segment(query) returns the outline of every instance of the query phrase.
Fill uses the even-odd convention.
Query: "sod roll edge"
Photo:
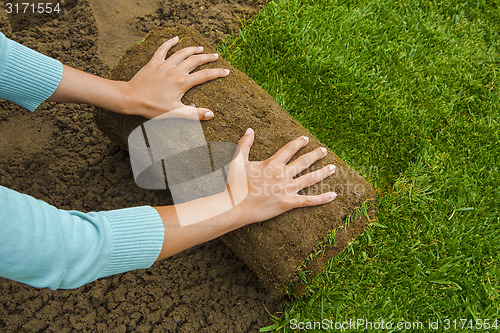
[[[272,294],[282,294],[288,284],[299,280],[297,272],[301,270],[311,275],[319,273],[330,258],[345,248],[349,242],[365,229],[369,222],[368,216],[362,214],[346,223],[345,219],[367,202],[372,202],[376,196],[376,192],[371,185],[332,151],[328,149],[328,155],[312,166],[313,171],[327,164],[334,164],[338,167],[336,173],[321,183],[307,189],[306,193],[315,194],[333,190],[339,194],[335,200],[322,206],[295,209],[267,221],[247,226],[223,236],[223,240],[255,273]],[[187,92],[183,99],[184,104],[211,109],[215,114],[214,120],[201,122],[207,142],[237,142],[249,126],[255,130],[255,140],[250,155],[250,160],[263,160],[271,156],[286,143],[302,135],[310,137],[308,146],[300,150],[297,156],[323,146],[312,134],[293,118],[250,78],[232,66],[220,57],[216,62],[205,65],[199,68],[228,68],[231,72],[228,77],[214,80],[193,88]],[[164,41],[175,36],[180,36],[180,43],[170,51],[169,55],[181,48],[192,46],[203,46],[206,53],[217,52],[197,31],[188,27],[180,26],[173,29],[157,28],[151,31],[142,42],[128,49],[109,74],[110,79],[127,81],[149,61],[156,50]],[[103,131],[125,148],[129,133],[148,120],[141,117],[120,115],[96,108],[95,113],[96,122]],[[331,246],[321,249],[317,246],[335,231],[335,241]],[[369,216],[373,215],[372,208]]]

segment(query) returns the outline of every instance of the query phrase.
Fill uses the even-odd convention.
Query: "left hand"
[[[124,113],[140,115],[147,118],[153,118],[171,111],[178,110],[180,117],[191,118],[206,120],[213,118],[214,114],[210,109],[190,107],[183,104],[180,100],[188,90],[195,86],[214,79],[227,76],[229,71],[221,68],[213,69],[205,69],[192,73],[198,66],[218,60],[218,54],[203,54],[203,47],[189,47],[182,49],[165,59],[167,52],[180,41],[177,37],[169,40],[159,47],[151,59],[131,80],[126,83],[125,89],[128,101],[128,106]]]
[[[309,139],[305,137],[299,137],[284,146],[268,159],[263,161],[249,161],[249,152],[254,141],[255,133],[249,128],[238,144],[238,149],[230,165],[228,176],[227,186],[237,211],[241,212],[237,222],[247,224],[267,220],[294,208],[315,206],[325,204],[335,199],[337,195],[334,191],[315,195],[299,195],[299,191],[322,181],[333,174],[336,170],[336,166],[328,165],[316,170],[297,177],[317,161],[323,158],[328,154],[326,148],[318,148],[301,156],[289,163],[290,159],[301,149],[309,143]]]

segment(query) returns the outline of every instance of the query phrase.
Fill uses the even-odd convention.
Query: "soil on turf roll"
[[[297,280],[297,271],[309,256],[317,250],[317,245],[333,230],[338,230],[333,247],[307,265],[314,274],[321,270],[328,257],[336,254],[344,248],[352,238],[358,235],[369,223],[367,218],[360,218],[344,226],[344,219],[358,208],[365,202],[374,200],[376,192],[370,184],[334,153],[330,149],[326,157],[314,165],[314,170],[331,163],[337,166],[336,174],[319,184],[306,189],[305,194],[315,194],[333,190],[339,195],[333,202],[321,206],[294,209],[268,221],[251,225],[235,231],[223,237],[224,242],[256,273],[268,290],[274,293],[282,293],[289,283]],[[201,122],[207,142],[237,142],[249,126],[255,130],[256,136],[250,155],[250,160],[265,160],[288,142],[304,134],[311,138],[309,145],[300,151],[300,155],[324,145],[275,102],[272,97],[247,76],[222,59],[199,68],[228,68],[232,72],[228,77],[212,81],[196,87],[187,92],[183,100],[186,105],[194,105],[213,110],[216,116],[213,120]],[[110,73],[109,78],[117,80],[128,80],[149,61],[155,51],[164,41],[175,36],[180,36],[180,43],[170,51],[169,55],[181,48],[192,46],[203,46],[208,53],[217,51],[193,28],[181,26],[173,29],[159,28],[151,31],[141,43],[128,49],[117,65]],[[132,130],[147,120],[143,118],[113,114],[102,110],[96,110],[96,121],[103,131],[125,145]]]

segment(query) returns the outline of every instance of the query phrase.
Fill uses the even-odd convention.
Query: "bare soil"
[[[269,324],[267,308],[273,311],[279,301],[271,299],[252,271],[219,240],[215,240],[155,265],[147,270],[134,271],[102,279],[77,289],[52,291],[47,289],[38,289],[0,278],[0,331],[59,332],[86,331],[128,332],[256,332],[258,328]],[[91,107],[43,103],[33,114],[6,101],[0,101],[0,184],[45,201],[60,208],[88,212],[143,205],[165,203],[166,198],[157,192],[136,190],[127,153],[109,140],[95,125]],[[102,76],[108,74],[110,63],[120,55],[105,50],[106,40],[98,26],[93,8],[99,2],[61,0],[63,11],[55,17],[13,17],[0,8],[0,31],[10,38],[79,69]],[[215,43],[235,32],[240,24],[238,17],[251,17],[267,1],[237,0],[175,0],[159,2],[159,8],[130,16],[127,11],[126,26],[137,33],[129,36],[132,41],[142,33],[158,25],[173,26],[179,24],[191,25]],[[137,5],[137,1],[106,2],[115,9],[116,16]],[[119,45],[121,51],[131,45]],[[118,8],[125,3],[130,7]]]

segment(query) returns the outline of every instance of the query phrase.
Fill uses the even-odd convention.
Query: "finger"
[[[314,163],[319,160],[326,156],[327,152],[327,148],[318,148],[310,152],[301,156],[294,161],[288,165],[287,174],[290,178],[295,176],[309,167]]]
[[[201,111],[197,108],[193,106],[187,106],[179,102],[178,107],[173,110],[164,113],[154,118],[155,119],[172,119],[179,118],[193,120],[197,120],[202,119],[201,117],[205,118],[204,113],[208,112],[208,109],[201,109]]]
[[[294,201],[294,206],[297,207],[306,207],[319,205],[327,203],[333,201],[337,196],[338,195],[334,192],[328,192],[318,195],[308,196],[310,195],[297,195]]]
[[[195,86],[217,78],[224,77],[228,75],[230,71],[226,69],[222,69],[218,68],[219,69],[205,69],[201,70],[189,75],[186,81],[187,88],[190,89]]]
[[[302,136],[288,143],[275,153],[270,159],[280,163],[286,164],[297,152],[297,151],[306,146],[309,142],[309,138],[305,136]]]
[[[253,130],[254,129],[248,128],[245,133],[243,137],[239,140],[238,144],[238,148],[241,152],[244,159],[246,161],[248,160],[249,156],[250,149],[253,144],[255,135],[255,134]]]
[[[200,120],[209,120],[213,118],[214,118],[214,114],[211,110],[204,108],[197,108],[197,112]]]
[[[187,47],[185,48],[180,50],[176,52],[168,58],[168,62],[175,65],[179,65],[181,63],[189,57],[195,54],[198,54],[203,52],[203,47]]]
[[[182,106],[184,107],[171,111],[167,112],[160,116],[155,118],[162,119],[170,119],[179,118],[193,120],[209,120],[214,118],[214,114],[211,110],[203,108],[196,108],[188,106]]]
[[[216,61],[219,57],[218,54],[199,54],[197,55],[190,56],[190,57],[183,61],[181,65],[185,71],[189,73],[199,66],[200,66],[207,63]]]
[[[154,54],[151,60],[155,62],[161,62],[166,59],[165,58],[168,52],[172,47],[178,43],[179,39],[178,37],[174,37],[174,38],[168,40],[161,45]]]
[[[315,184],[321,181],[334,173],[336,169],[336,165],[328,165],[315,171],[302,176],[295,179],[293,181],[296,187],[297,191],[305,188]]]

